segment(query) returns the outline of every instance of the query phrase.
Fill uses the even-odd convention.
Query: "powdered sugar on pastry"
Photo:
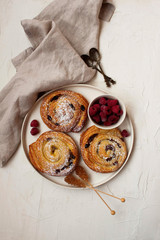
[[[36,142],[32,143],[29,147],[29,157],[31,162],[36,169],[41,172],[46,173],[50,175],[57,176],[65,176],[74,170],[76,165],[78,161],[78,149],[75,143],[71,137],[64,133],[58,132],[49,131],[40,135]]]
[[[42,103],[40,108],[40,112],[42,119],[47,126],[51,129],[56,131],[67,132],[79,132],[84,126],[87,119],[87,114],[88,102],[81,94],[71,91],[64,90],[60,90],[52,93],[51,93],[45,97]]]

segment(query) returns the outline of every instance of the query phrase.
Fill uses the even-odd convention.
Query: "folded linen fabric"
[[[99,28],[99,21],[98,17],[103,0],[62,0],[64,1],[54,0],[51,4],[44,9],[40,14],[33,19],[29,20],[23,20],[22,25],[26,34],[31,42],[32,46],[21,53],[15,58],[12,61],[17,71],[15,75],[0,93],[0,167],[4,166],[14,153],[20,141],[20,135],[22,122],[24,117],[36,100],[39,92],[48,91],[61,86],[74,83],[84,83],[90,80],[94,76],[95,71],[88,68],[82,60],[80,55],[88,52],[91,47],[95,47],[98,48]]]

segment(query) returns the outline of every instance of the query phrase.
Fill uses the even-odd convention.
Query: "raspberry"
[[[94,116],[98,111],[98,109],[96,107],[92,106],[89,108],[89,112],[90,116]]]
[[[99,101],[100,106],[101,105],[105,105],[107,103],[107,99],[103,97],[101,97]]]
[[[99,114],[101,118],[102,123],[103,122],[106,122],[107,121],[107,117],[105,113],[104,112],[100,112],[100,114]]]
[[[107,101],[107,105],[110,106],[114,106],[118,104],[118,100],[116,99],[108,99]]]
[[[123,110],[122,109],[116,114],[119,116],[121,116],[123,114]]]
[[[106,121],[105,123],[104,121],[104,126],[110,126],[112,124],[110,122]]]
[[[127,130],[123,129],[125,130],[121,131],[122,136],[124,137],[128,137],[130,135]]]
[[[120,110],[120,106],[118,105],[114,105],[116,106],[112,106],[112,112],[118,114]]]
[[[119,117],[113,114],[114,115],[109,116],[108,121],[109,122],[112,124],[116,123],[119,119]]]
[[[93,116],[93,120],[97,123],[101,122],[100,121],[100,117],[97,113],[97,115]]]
[[[111,110],[109,106],[102,105],[101,107],[101,111],[105,113],[106,115],[110,115],[111,114]]]
[[[93,107],[97,108],[97,109],[99,112],[101,107],[100,104],[94,104]]]
[[[30,132],[32,134],[30,135],[35,135],[39,133],[39,129],[35,127],[33,127]]]
[[[32,120],[30,124],[31,127],[38,127],[39,126],[39,122],[36,120]]]

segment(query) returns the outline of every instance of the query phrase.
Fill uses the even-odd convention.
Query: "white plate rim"
[[[95,86],[87,84],[83,84],[79,83],[81,84],[72,84],[59,87],[56,88],[47,92],[44,94],[39,98],[37,100],[33,105],[29,111],[24,118],[22,125],[21,132],[21,142],[25,156],[27,159],[29,163],[36,172],[41,175],[44,179],[48,180],[54,184],[61,187],[65,188],[74,189],[89,189],[87,188],[83,188],[75,187],[71,185],[65,185],[59,184],[51,180],[43,175],[42,173],[35,169],[29,160],[26,152],[25,149],[24,133],[26,121],[28,117],[33,110],[36,104],[39,102],[46,96],[52,92],[65,88],[80,87],[86,87],[90,88],[103,92],[104,94],[108,94],[108,92],[107,91]],[[119,173],[124,167],[128,161],[133,149],[134,139],[134,131],[132,122],[130,117],[127,112],[126,114],[126,118],[127,116],[129,121],[130,127],[130,133],[131,139],[130,148],[126,159],[122,166],[108,179],[107,180],[102,182],[95,186],[93,187],[97,187],[107,183],[108,182],[118,175]]]

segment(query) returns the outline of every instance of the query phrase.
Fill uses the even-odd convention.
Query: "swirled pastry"
[[[117,170],[121,167],[125,160],[127,156],[127,150],[126,145],[122,138],[122,136],[118,128],[107,130],[100,129],[95,126],[92,126],[82,133],[81,136],[80,140],[81,152],[83,159],[87,166],[94,171],[104,173],[112,172]]]
[[[71,91],[64,90],[61,90],[51,93],[45,97],[42,103],[40,108],[40,112],[43,122],[51,129],[55,131],[68,132],[80,132],[83,127],[87,119],[87,114],[88,102],[81,94]]]
[[[32,164],[38,171],[54,176],[65,176],[72,172],[75,168],[76,165],[78,161],[78,149],[75,143],[71,137],[64,133],[59,132],[47,131],[39,136],[39,138],[33,143],[29,146],[29,157]]]

